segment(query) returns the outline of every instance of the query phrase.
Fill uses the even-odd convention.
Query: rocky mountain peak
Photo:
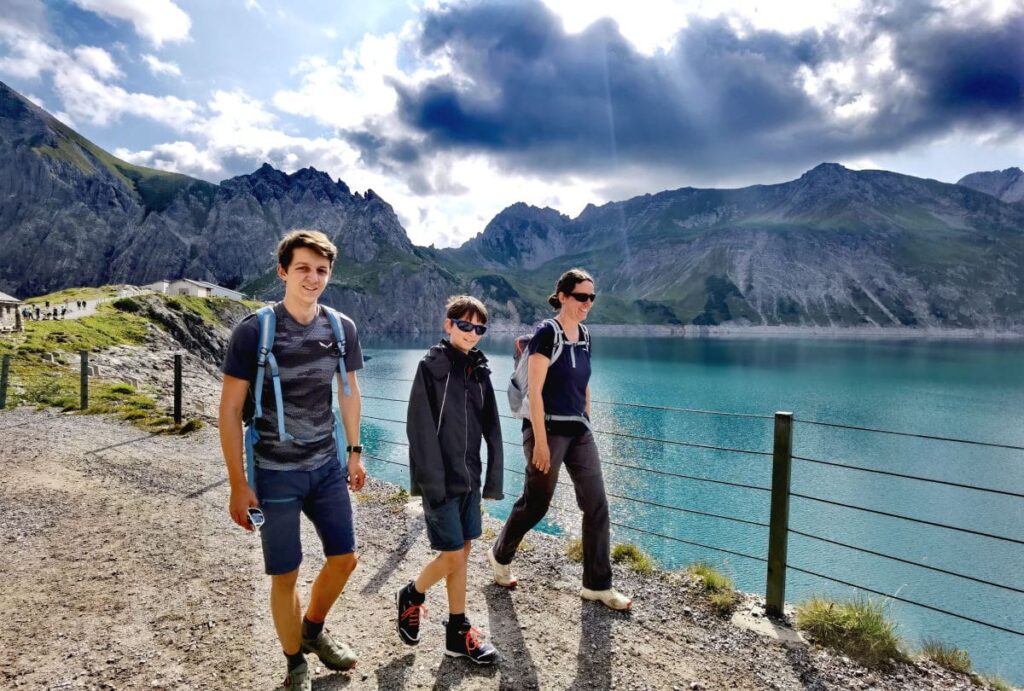
[[[1005,202],[1011,203],[1024,201],[1024,172],[1018,167],[1011,167],[1000,171],[977,172],[968,175],[959,180],[957,184],[994,196]]]

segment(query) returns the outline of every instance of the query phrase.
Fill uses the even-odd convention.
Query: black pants
[[[516,502],[494,546],[495,559],[502,564],[511,563],[522,539],[545,515],[549,508],[561,467],[564,462],[573,482],[578,506],[582,510],[583,586],[595,590],[609,589],[613,583],[610,559],[609,512],[598,451],[593,435],[588,431],[576,436],[548,435],[548,443],[551,454],[550,469],[544,474],[532,464],[534,437],[531,427],[523,431],[523,447],[527,462],[523,494]]]

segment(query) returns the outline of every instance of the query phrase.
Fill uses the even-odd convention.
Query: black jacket
[[[424,497],[430,505],[437,506],[447,498],[481,488],[482,463],[480,455],[481,439],[486,440],[488,461],[482,496],[489,499],[503,499],[503,453],[499,415],[486,357],[477,348],[464,355],[445,339],[428,351],[419,364],[410,395],[407,419],[407,433],[410,451],[411,495]]]

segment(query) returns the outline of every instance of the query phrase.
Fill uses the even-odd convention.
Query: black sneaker
[[[398,615],[398,631],[403,642],[408,645],[416,645],[420,640],[420,627],[421,619],[427,619],[427,608],[422,601],[418,603],[414,601],[410,589],[406,586],[399,590],[396,596]]]
[[[498,661],[499,655],[495,647],[488,641],[484,637],[480,630],[470,625],[469,621],[465,620],[462,626],[458,628],[446,625],[446,646],[445,655],[453,657],[467,657],[476,664],[483,665],[492,665]]]

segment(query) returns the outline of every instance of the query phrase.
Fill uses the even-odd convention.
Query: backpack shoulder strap
[[[261,398],[266,368],[269,364],[275,398],[279,440],[286,441],[294,438],[285,430],[284,408],[279,369],[272,350],[276,328],[276,316],[273,306],[265,306],[257,311],[260,335],[257,356],[257,378],[254,396],[256,416],[262,416]]]
[[[549,363],[549,367],[554,364],[561,354],[563,350],[565,339],[564,331],[558,321],[552,317],[543,321],[542,323],[551,325],[554,332],[554,336],[552,354]]]
[[[590,338],[589,329],[582,323],[580,323],[579,326],[585,344],[585,348],[589,351],[590,345]]]
[[[352,396],[348,381],[346,366],[344,361],[346,350],[345,346],[346,342],[343,326],[341,322],[341,313],[327,306],[322,306],[330,324],[336,340],[339,349],[338,366],[338,371],[341,377],[344,397]],[[336,381],[332,377],[332,385],[333,393],[336,394]],[[336,402],[336,395],[331,398]]]

